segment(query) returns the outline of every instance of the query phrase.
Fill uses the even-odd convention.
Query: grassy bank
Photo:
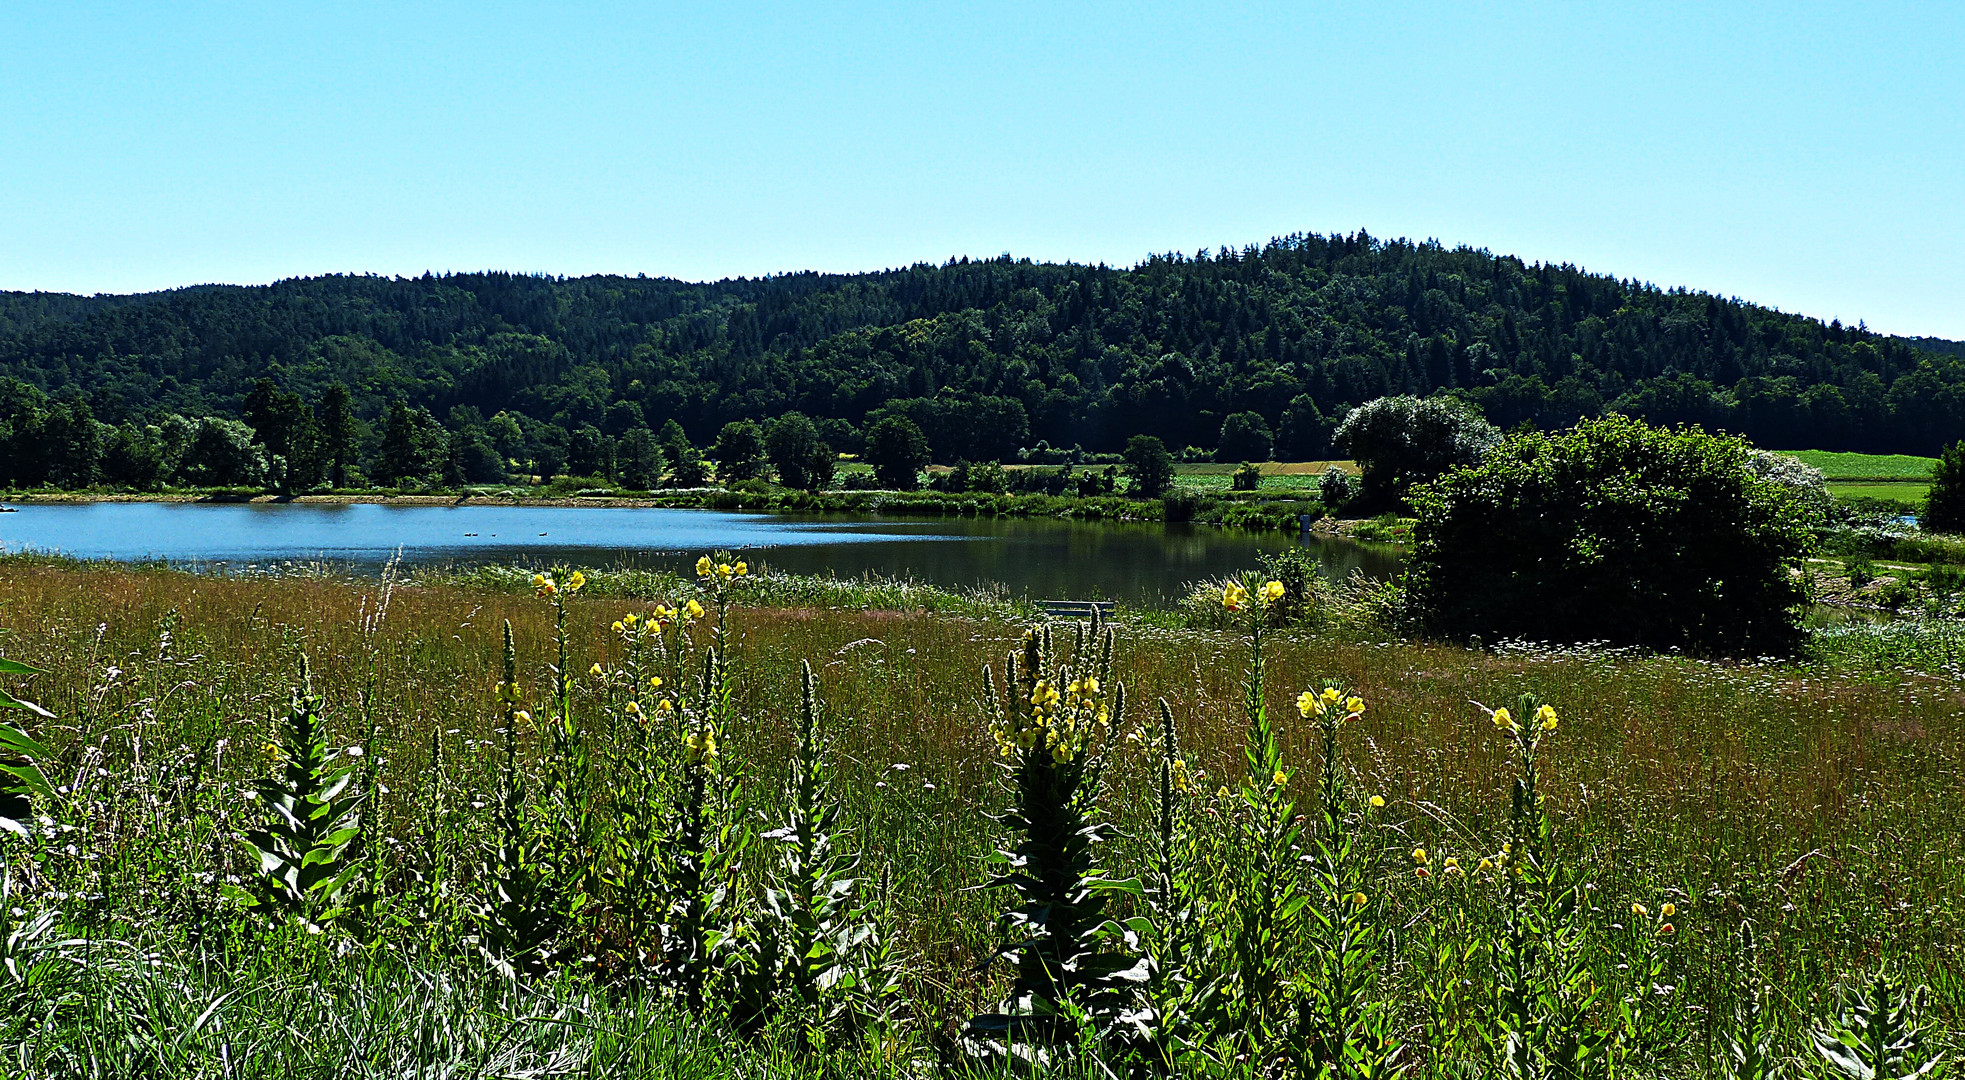
[[[985,598],[855,592],[790,581],[741,583],[728,618],[733,698],[719,766],[735,779],[729,819],[762,830],[780,811],[800,724],[800,662],[810,662],[826,712],[843,843],[900,981],[886,1020],[815,1050],[793,1025],[734,1041],[724,1025],[573,956],[536,979],[494,976],[475,936],[497,842],[503,735],[499,627],[509,620],[534,713],[551,697],[556,607],[501,571],[392,585],[313,578],[227,578],[18,558],[0,572],[0,654],[48,669],[6,687],[56,714],[42,727],[63,792],[30,838],[0,834],[14,928],[47,913],[48,928],[6,945],[32,978],[0,978],[0,1062],[25,1075],[918,1075],[943,1069],[960,1021],[1003,1000],[1009,972],[984,962],[1006,941],[990,858],[1009,839],[999,815],[1011,799],[989,730],[978,671],[1018,644],[1023,613]],[[1811,661],[1722,664],[1594,650],[1493,649],[1278,633],[1268,642],[1265,696],[1287,766],[1283,788],[1309,811],[1318,793],[1319,728],[1293,705],[1299,691],[1336,678],[1368,703],[1335,744],[1355,791],[1383,797],[1356,834],[1369,859],[1367,916],[1386,936],[1367,983],[1415,1076],[1447,1076],[1487,1060],[1503,1005],[1495,990],[1511,893],[1475,867],[1507,838],[1514,767],[1506,741],[1472,700],[1497,705],[1532,690],[1562,715],[1539,753],[1556,858],[1575,868],[1588,902],[1574,914],[1574,959],[1598,995],[1576,1020],[1617,1029],[1624,1075],[1708,1076],[1742,1008],[1758,1002],[1779,1055],[1809,1057],[1806,1029],[1836,1011],[1838,980],[1891,963],[1934,991],[1925,1013],[1949,1032],[1965,1024],[1965,866],[1954,851],[1965,817],[1955,786],[1965,757],[1965,696],[1950,672],[1956,645],[1859,627],[1825,636]],[[318,934],[249,920],[219,886],[254,880],[252,853],[233,838],[265,817],[250,788],[276,767],[269,753],[304,654],[333,746],[362,746],[358,776],[387,920]],[[1243,804],[1247,640],[1239,632],[1121,626],[1110,677],[1127,688],[1129,730],[1167,699],[1192,783],[1195,850],[1232,868]],[[703,595],[665,575],[599,575],[565,604],[569,673],[623,671],[632,658],[612,625],[626,613]],[[1100,785],[1113,833],[1098,856],[1122,879],[1153,865],[1155,758],[1116,729]],[[609,674],[571,679],[571,705],[597,761],[595,805],[634,758],[618,682]],[[1307,931],[1270,946],[1306,981],[1318,960]],[[771,848],[761,841],[732,871],[732,888],[750,896]],[[543,726],[521,748],[543,771],[554,766]],[[1144,915],[1147,898],[1118,893],[1113,915]]]

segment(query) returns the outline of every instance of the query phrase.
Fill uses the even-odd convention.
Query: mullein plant
[[[734,1013],[740,1029],[755,1032],[781,1014],[797,1026],[799,1046],[820,1053],[835,1034],[849,1034],[888,1017],[900,989],[895,970],[856,876],[860,861],[842,847],[848,836],[840,821],[841,806],[831,790],[832,773],[815,677],[809,663],[802,662],[800,724],[779,826],[760,837],[774,846],[775,860],[769,871],[762,904],[737,928],[736,940],[744,958]]]
[[[725,770],[719,741],[735,720],[733,686],[726,658],[728,646],[728,620],[734,582],[748,573],[746,565],[705,558],[698,562],[698,575],[717,612],[709,646],[702,656],[694,694],[675,698],[681,753],[679,774],[672,792],[670,818],[659,848],[662,900],[660,979],[685,1009],[700,1016],[705,1011],[711,988],[721,972],[720,948],[729,937],[737,901],[735,878],[750,834],[734,817],[736,770]],[[705,608],[694,598],[683,605],[682,615],[694,621],[703,617]]]
[[[1320,739],[1319,811],[1311,841],[1312,895],[1305,907],[1304,937],[1312,954],[1307,991],[1298,1000],[1297,1028],[1292,1042],[1303,1073],[1309,1076],[1368,1080],[1395,1075],[1394,1061],[1399,1049],[1395,1020],[1387,1002],[1373,994],[1383,951],[1382,895],[1378,895],[1377,851],[1368,828],[1373,812],[1384,805],[1383,797],[1352,798],[1339,743],[1339,728],[1360,718],[1366,703],[1333,684],[1318,691],[1305,690],[1296,701],[1301,717],[1316,721]],[[1428,855],[1423,848],[1414,848],[1415,874],[1429,878]]]
[[[601,680],[619,720],[608,776],[612,830],[604,846],[602,877],[607,917],[599,963],[608,975],[638,983],[658,972],[662,959],[662,923],[669,906],[663,883],[668,804],[677,781],[682,755],[678,700],[683,700],[683,671],[693,650],[693,618],[687,608],[658,603],[645,614],[627,613],[611,625],[625,649],[622,667],[606,672],[597,663],[589,672]]]
[[[1254,576],[1225,584],[1222,607],[1243,623],[1251,647],[1244,680],[1244,774],[1235,791],[1234,826],[1220,880],[1213,948],[1224,964],[1213,993],[1215,1033],[1222,1051],[1268,1069],[1283,1063],[1297,1010],[1292,973],[1304,907],[1310,900],[1296,868],[1304,852],[1303,824],[1289,791],[1290,776],[1266,701],[1265,634],[1269,606],[1283,599],[1286,591],[1280,580],[1264,583]]]
[[[1555,855],[1551,823],[1539,787],[1539,755],[1559,725],[1556,710],[1525,693],[1513,709],[1484,710],[1510,746],[1516,773],[1511,789],[1509,838],[1498,855],[1483,865],[1501,878],[1502,918],[1493,946],[1496,974],[1496,1028],[1490,1035],[1493,1053],[1504,1075],[1532,1080],[1612,1075],[1616,1032],[1599,1024],[1595,1015],[1601,993],[1589,967],[1583,914],[1589,908],[1578,876]]]
[[[312,933],[320,933],[347,915],[348,885],[361,866],[351,855],[361,828],[361,792],[352,789],[354,760],[347,752],[329,749],[321,713],[322,701],[312,693],[311,676],[302,657],[298,683],[280,727],[281,743],[266,746],[277,769],[256,787],[255,794],[267,817],[263,827],[246,831],[243,839],[258,861],[258,892],[230,886],[227,896],[246,907],[268,914],[295,918]]]
[[[1141,991],[1146,1002],[1140,1021],[1146,1032],[1147,1053],[1156,1072],[1171,1072],[1200,1049],[1197,1019],[1207,1012],[1207,981],[1194,976],[1205,969],[1206,872],[1188,810],[1194,777],[1181,752],[1172,709],[1164,698],[1158,700],[1158,728],[1143,725],[1127,737],[1145,750],[1155,795],[1151,866],[1144,890],[1146,913],[1127,922],[1145,949],[1151,975]]]
[[[526,770],[520,756],[520,731],[534,721],[525,704],[525,690],[517,678],[516,650],[509,620],[502,627],[503,677],[496,690],[503,714],[502,731],[504,746],[500,796],[495,817],[497,845],[478,873],[487,896],[477,909],[478,931],[475,944],[495,970],[508,978],[540,976],[554,960],[556,946],[567,931],[563,893],[569,884],[553,860],[549,836],[554,820],[552,809],[528,792]]]
[[[558,570],[533,576],[535,595],[552,603],[555,625],[555,661],[550,668],[553,690],[549,712],[541,710],[539,726],[548,739],[542,787],[537,796],[541,810],[551,815],[549,854],[555,876],[564,884],[558,894],[569,907],[562,915],[569,925],[583,917],[582,907],[599,894],[599,858],[597,834],[601,823],[594,804],[591,754],[587,730],[578,720],[573,704],[574,680],[566,625],[568,597],[579,594],[587,582],[584,574],[577,570],[567,573]]]
[[[1014,891],[1016,901],[998,921],[1007,942],[993,957],[1009,958],[1017,967],[1009,1000],[1000,1011],[974,1016],[964,1028],[963,1046],[977,1056],[1036,1062],[1122,1036],[1119,1026],[1148,971],[1145,962],[1118,949],[1124,931],[1104,914],[1107,893],[1138,890],[1137,883],[1109,880],[1094,855],[1107,833],[1097,806],[1104,758],[1113,724],[1123,722],[1124,692],[1109,675],[1115,638],[1097,614],[1077,627],[1068,655],[1059,656],[1051,625],[1026,631],[1020,647],[1006,658],[1000,692],[993,669],[985,668],[991,734],[1014,794],[1013,806],[996,820],[1016,835],[1016,843],[991,858],[1000,871],[988,886]]]

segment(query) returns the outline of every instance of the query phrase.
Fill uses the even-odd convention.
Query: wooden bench
[[[1101,616],[1110,616],[1114,608],[1114,601],[1073,600],[1046,600],[1039,603],[1041,613],[1047,618],[1072,618],[1087,619],[1091,618],[1095,609]]]

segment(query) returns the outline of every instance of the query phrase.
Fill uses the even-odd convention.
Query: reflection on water
[[[723,548],[751,553],[754,562],[792,572],[904,576],[947,587],[1004,587],[1013,594],[1041,597],[1106,598],[1156,605],[1176,598],[1195,580],[1250,568],[1260,555],[1299,544],[1298,538],[1175,524],[1102,524],[1044,519],[917,519],[779,515],[651,508],[136,503],[29,506],[0,518],[0,547],[64,553],[78,557],[233,565],[309,559],[376,567],[398,552],[413,564],[505,562],[684,568],[702,551]],[[1356,571],[1378,578],[1398,572],[1399,557],[1394,549],[1315,537],[1299,541],[1317,552],[1326,575],[1336,581]]]

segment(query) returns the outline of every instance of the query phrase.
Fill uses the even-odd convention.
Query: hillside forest
[[[1188,458],[1315,460],[1329,456],[1331,432],[1353,406],[1388,394],[1451,395],[1475,404],[1497,426],[1553,429],[1608,412],[1741,433],[1760,446],[1931,455],[1965,431],[1965,345],[1933,338],[1897,338],[1729,299],[1432,242],[1382,241],[1363,233],[1280,237],[1259,248],[1154,256],[1129,269],[996,258],[849,275],[806,273],[702,283],[619,275],[570,278],[503,273],[300,278],[260,287],[203,286],[133,296],[0,293],[0,482],[13,487],[248,483],[299,490],[327,483],[496,482],[514,474],[689,478],[728,424],[802,415],[817,446],[856,454],[887,417],[919,430],[934,461],[1061,461],[1118,451],[1135,435],[1152,435]]]

